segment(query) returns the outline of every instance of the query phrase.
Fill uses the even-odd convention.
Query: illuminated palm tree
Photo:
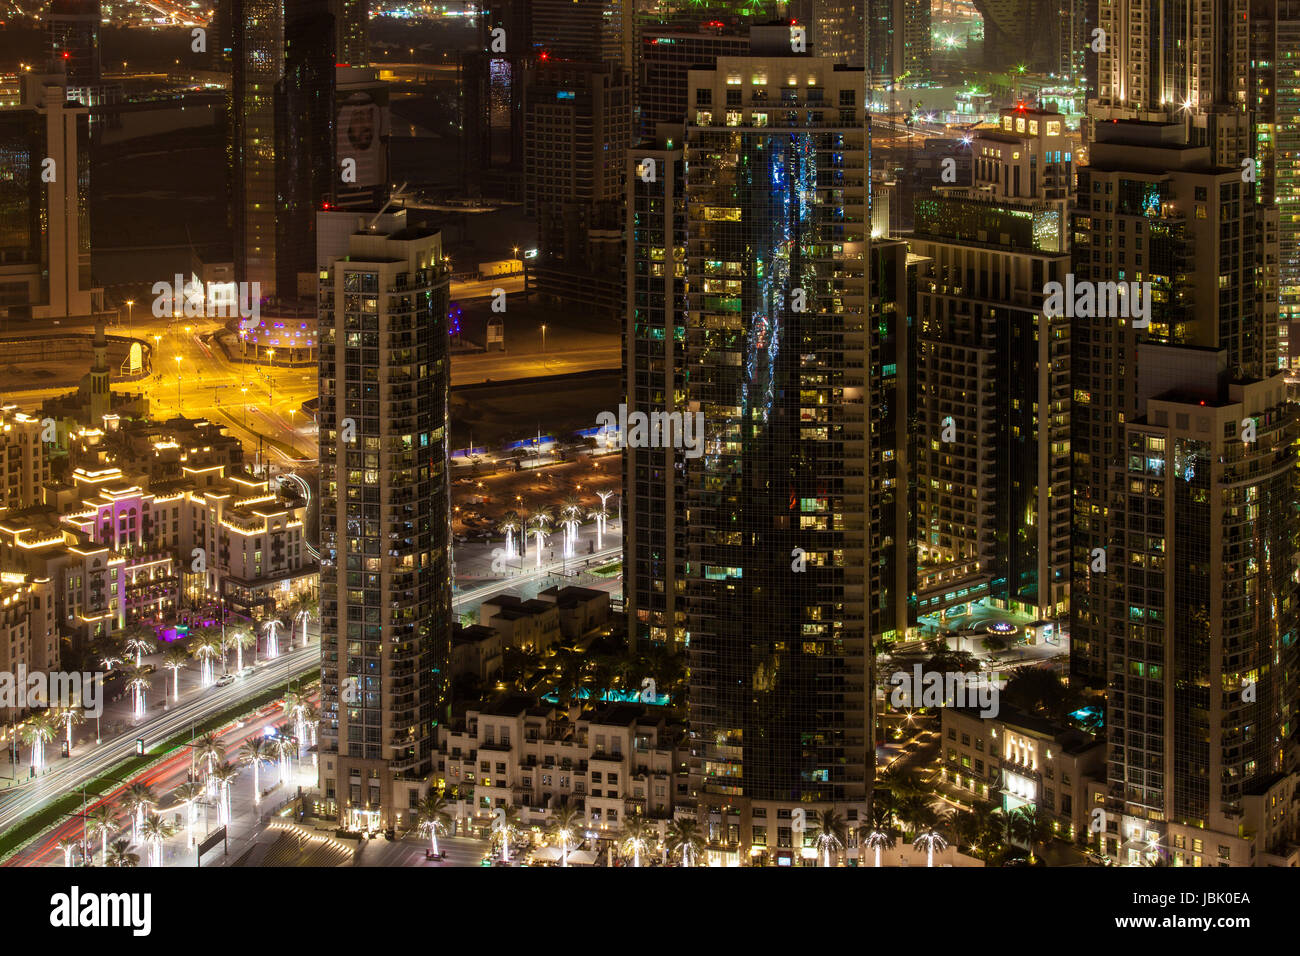
[[[125,685],[132,693],[133,701],[133,712],[136,719],[141,719],[146,715],[147,707],[146,691],[151,687],[151,683],[142,667],[136,666],[128,666]]]
[[[452,821],[447,809],[449,804],[443,792],[431,792],[420,803],[417,809],[417,824],[420,829],[429,833],[431,840],[431,850],[434,855],[439,855],[438,835],[449,831]]]
[[[888,825],[881,821],[874,825],[863,825],[860,831],[860,844],[874,851],[874,864],[878,869],[881,865],[881,856],[882,850],[891,849],[896,845],[896,832]]]
[[[188,781],[181,784],[172,791],[172,795],[178,805],[185,807],[187,834],[187,845],[193,846],[194,842],[193,834],[194,806],[205,794],[205,788],[201,783]]]
[[[529,533],[534,536],[536,549],[536,568],[541,568],[542,560],[542,553],[550,527],[551,517],[547,509],[543,508],[535,512],[529,520]]]
[[[558,841],[561,852],[561,866],[566,868],[571,844],[577,842],[576,837],[585,820],[581,812],[565,803],[556,808],[548,832]]]
[[[74,701],[73,705],[63,709],[54,714],[53,719],[55,723],[63,726],[65,733],[65,738],[70,755],[73,743],[72,736],[72,727],[84,721],[84,714],[79,705]]]
[[[822,855],[824,867],[831,867],[832,853],[844,848],[847,837],[846,825],[834,809],[827,809],[815,815],[813,832],[815,844]]]
[[[604,516],[598,520],[598,534],[608,531],[608,519],[611,515],[608,511],[608,499],[616,493],[612,490],[602,490],[595,492],[596,496],[600,498],[601,502],[599,513]]]
[[[518,556],[515,552],[514,541],[514,535],[522,531],[523,525],[518,513],[513,510],[509,510],[504,514],[498,527],[505,535],[505,559],[513,559]]]
[[[677,819],[672,822],[668,829],[666,843],[669,854],[680,856],[682,867],[691,867],[705,848],[705,840],[699,829],[698,821],[691,819]]]
[[[151,787],[141,782],[137,782],[129,785],[122,799],[124,806],[131,815],[132,819],[132,843],[138,842],[140,828],[149,812],[158,805],[158,798]]]
[[[276,659],[280,655],[278,634],[281,627],[283,627],[283,623],[278,617],[270,617],[263,624],[263,628],[267,636],[267,659]]]
[[[522,829],[517,809],[512,806],[505,806],[496,809],[491,831],[493,838],[501,840],[502,854],[500,859],[504,862],[508,862],[510,855],[509,847],[511,838],[521,833]]]
[[[560,510],[560,523],[564,529],[563,555],[571,558],[574,554],[578,531],[583,511],[580,500],[574,496],[570,496],[565,499]]]
[[[56,732],[55,726],[47,712],[43,711],[30,718],[21,728],[20,732],[23,742],[31,747],[31,767],[38,773],[45,767],[45,744],[52,740]]]
[[[228,825],[231,821],[231,798],[230,787],[239,772],[239,768],[226,761],[214,766],[209,777],[215,786],[218,800],[218,825]]]
[[[85,818],[86,829],[88,836],[92,839],[97,836],[101,838],[102,852],[101,862],[106,861],[108,854],[107,836],[111,833],[115,833],[119,828],[113,807],[107,803],[102,803],[87,812]]]
[[[105,865],[112,867],[137,867],[141,864],[139,855],[130,851],[131,846],[130,842],[124,839],[119,839],[112,844],[111,851],[107,854]]]
[[[236,671],[243,671],[243,651],[247,648],[253,648],[254,664],[256,660],[257,639],[255,635],[246,628],[239,627],[229,630],[225,639],[225,643],[228,648],[234,648],[236,652]]]
[[[260,767],[264,764],[269,764],[272,760],[271,748],[265,737],[255,736],[245,741],[239,753],[239,760],[242,765],[252,767],[254,771],[254,791],[255,805],[260,805],[261,800],[260,777]]]
[[[189,657],[181,647],[170,647],[165,653],[162,660],[162,667],[172,671],[173,681],[173,702],[178,701],[178,680],[179,670],[185,667]]]
[[[64,838],[58,841],[55,847],[63,853],[65,867],[72,867],[72,856],[80,849],[80,842],[74,839]]]
[[[200,765],[206,781],[210,776],[213,768],[225,758],[226,750],[225,746],[221,744],[214,733],[207,733],[196,739],[193,744],[193,752],[195,761]],[[211,795],[211,787],[209,786],[208,791]]]
[[[215,680],[214,662],[217,658],[222,656],[222,645],[220,636],[205,629],[194,638],[189,650],[190,655],[201,662],[201,687],[209,687]]]
[[[633,856],[633,867],[640,867],[641,854],[649,849],[651,837],[653,830],[642,816],[634,815],[623,820],[622,847],[627,852],[631,852]]]
[[[1018,841],[1025,843],[1029,850],[1031,864],[1036,861],[1035,850],[1039,847],[1045,847],[1053,838],[1055,831],[1050,819],[1034,805],[1024,805],[1010,815],[1011,832]]]
[[[277,736],[270,739],[272,751],[278,759],[280,772],[280,783],[286,783],[290,782],[292,771],[292,759],[297,756],[298,748],[298,742],[290,732],[288,725],[278,728]]]
[[[285,696],[282,706],[282,714],[293,720],[294,732],[300,744],[306,741],[307,734],[307,723],[306,716],[312,709],[311,704],[306,695],[298,691],[288,691]]]
[[[927,867],[933,867],[933,857],[936,850],[941,852],[947,848],[948,844],[944,837],[932,824],[928,824],[919,831],[913,841],[913,847],[917,849],[924,849],[927,853]]]
[[[149,850],[150,866],[157,867],[162,866],[162,853],[163,845],[174,833],[173,827],[159,816],[149,816],[143,822],[140,828],[140,840]]]
[[[293,622],[302,621],[304,648],[308,643],[308,622],[317,612],[317,602],[308,591],[300,591],[289,602],[287,610]],[[294,646],[294,630],[290,627],[290,651]]]
[[[598,551],[603,549],[603,535],[606,522],[610,514],[602,506],[589,513],[589,517],[593,519],[596,523],[597,542],[596,546]]]
[[[135,654],[135,667],[141,667],[143,655],[153,653],[157,644],[155,629],[148,625],[137,623],[127,628],[123,636],[122,647],[126,654]]]

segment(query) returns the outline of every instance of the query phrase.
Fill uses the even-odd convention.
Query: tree
[[[215,784],[218,798],[218,824],[227,826],[231,821],[231,798],[230,787],[239,771],[237,766],[227,762],[222,762],[213,767],[210,776],[211,781]]]
[[[514,544],[515,540],[514,536],[522,530],[523,524],[517,512],[513,510],[509,510],[503,515],[498,527],[505,536],[505,559],[512,559],[516,557]]]
[[[131,844],[126,839],[120,839],[114,842],[106,858],[106,866],[117,867],[137,867],[141,864],[139,855],[130,851]]]
[[[149,816],[143,822],[140,828],[140,838],[143,844],[149,848],[150,866],[157,867],[162,866],[162,851],[164,842],[172,836],[174,831],[171,825],[157,816]]]
[[[1030,860],[1031,864],[1036,860],[1035,848],[1044,847],[1054,838],[1055,831],[1050,819],[1034,805],[1025,805],[1014,811],[1010,817],[1012,835],[1030,849]]]
[[[535,537],[536,553],[536,567],[540,569],[542,565],[542,552],[545,545],[546,537],[550,530],[551,516],[547,509],[543,508],[533,513],[529,520],[529,533]]]
[[[76,704],[58,711],[53,716],[54,722],[62,726],[65,731],[65,737],[69,753],[71,753],[73,741],[72,736],[72,727],[84,721],[84,713]]]
[[[885,820],[881,819],[870,825],[864,823],[859,829],[859,835],[860,845],[874,851],[875,867],[880,868],[882,850],[891,849],[896,845],[896,831]]]
[[[23,742],[31,747],[31,767],[38,773],[45,767],[45,744],[52,740],[56,732],[55,726],[47,711],[42,711],[27,720],[20,729],[20,734]]]
[[[98,836],[101,840],[102,852],[101,862],[106,861],[108,856],[108,836],[119,829],[117,818],[112,806],[107,803],[101,803],[87,812],[85,819],[87,834],[92,839]]]
[[[187,834],[187,845],[193,846],[193,822],[194,818],[193,805],[205,795],[205,786],[196,782],[188,781],[176,787],[171,793],[178,806],[185,806]]]
[[[218,739],[214,733],[209,732],[198,737],[192,744],[194,758],[205,778],[209,777],[213,768],[225,758],[226,748]]]
[[[123,804],[132,818],[132,842],[138,842],[140,828],[146,816],[159,802],[154,790],[148,785],[142,782],[129,784],[123,797]]]
[[[56,846],[63,854],[64,860],[63,865],[66,867],[72,867],[72,857],[80,850],[80,845],[79,841],[69,838],[63,838],[58,841]]]
[[[549,832],[558,842],[561,852],[561,866],[566,868],[571,844],[579,842],[577,838],[577,834],[585,823],[585,819],[580,811],[565,802],[555,809],[549,828]]]
[[[1027,713],[1041,716],[1057,722],[1081,706],[1083,702],[1082,693],[1066,686],[1055,672],[1045,668],[1020,668],[1008,681],[1000,696],[1002,700]]]
[[[513,806],[497,807],[496,809],[491,831],[493,838],[500,840],[502,847],[501,860],[506,863],[509,859],[509,847],[511,838],[521,833],[521,826],[517,809]]]
[[[666,843],[669,854],[680,856],[682,867],[691,867],[703,852],[706,844],[697,821],[692,819],[675,819],[668,828]]]
[[[1006,839],[1008,823],[1005,814],[996,804],[986,801],[976,802],[970,812],[977,822],[978,834],[976,846],[981,849],[983,858],[987,863]]]
[[[631,852],[633,856],[633,867],[640,867],[641,854],[649,849],[653,830],[644,817],[636,815],[625,818],[623,823],[622,846],[625,852]]]
[[[282,713],[293,721],[294,733],[301,743],[307,739],[307,724],[306,715],[312,710],[310,701],[306,695],[299,691],[292,690],[286,693],[282,706]]]
[[[157,646],[156,632],[153,627],[142,623],[136,623],[126,628],[122,636],[121,645],[126,654],[134,654],[136,667],[142,666],[142,657],[147,654],[152,654]]]
[[[173,683],[173,702],[178,701],[178,679],[179,671],[187,664],[188,656],[181,647],[169,647],[162,658],[162,667],[172,671]]]
[[[147,714],[147,691],[151,686],[151,682],[143,668],[139,666],[127,665],[125,685],[132,693],[134,717],[141,719]]]
[[[239,752],[240,765],[253,767],[254,773],[254,792],[255,806],[260,805],[262,796],[260,786],[260,767],[264,764],[269,764],[272,760],[272,752],[266,738],[261,736],[254,736],[245,741]]]
[[[220,636],[211,629],[199,629],[198,633],[191,637],[188,653],[201,663],[201,686],[206,687],[211,685],[215,678],[213,663],[217,658],[223,656],[223,649]]]
[[[277,659],[280,654],[279,645],[279,631],[283,626],[283,622],[277,617],[272,616],[263,622],[263,629],[267,636],[267,659]]]
[[[581,692],[589,682],[588,660],[572,646],[563,646],[558,648],[553,659],[553,678],[551,683],[560,704],[567,712],[581,697]]]
[[[449,832],[452,822],[450,814],[447,810],[449,803],[445,796],[445,792],[430,791],[420,803],[417,809],[417,826],[431,836],[431,852],[435,855],[439,855],[438,834]]]
[[[914,835],[933,822],[935,815],[926,798],[918,794],[914,794],[900,799],[897,816],[906,829]]]
[[[846,827],[841,817],[832,807],[814,815],[814,841],[823,858],[823,866],[828,867],[832,866],[832,854],[844,848],[847,837]]]
[[[236,652],[236,671],[243,671],[243,651],[251,647],[253,649],[254,657],[253,663],[256,663],[256,654],[257,640],[255,635],[248,628],[237,627],[229,630],[225,640],[226,648],[233,648]]]
[[[914,848],[926,850],[927,856],[927,866],[932,868],[934,854],[936,850],[940,852],[947,848],[948,844],[942,834],[930,823],[925,828],[917,833],[913,841]]]
[[[292,770],[292,761],[298,754],[298,744],[287,725],[277,728],[277,735],[270,739],[272,751],[278,759],[280,772],[279,783],[288,783],[291,778]]]
[[[294,622],[301,621],[303,628],[303,636],[304,648],[309,644],[308,626],[311,619],[318,614],[318,602],[309,591],[304,590],[298,592],[290,601],[287,609]],[[291,627],[290,649],[293,649],[294,641]]]

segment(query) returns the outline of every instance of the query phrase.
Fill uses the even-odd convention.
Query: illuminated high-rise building
[[[99,0],[53,0],[43,15],[53,68],[63,70],[68,87],[82,87],[98,84],[102,80],[100,44],[101,12]]]
[[[450,518],[447,429],[449,385],[448,284],[439,233],[406,225],[404,213],[359,217],[345,256],[335,259],[319,281],[322,696],[320,730],[321,796],[337,810],[342,825],[358,830],[409,825],[416,802],[427,792],[434,765],[434,726],[445,703],[451,629]]]
[[[276,292],[276,212],[275,87],[283,72],[284,13],[282,0],[231,0],[231,14],[236,28],[232,30],[232,66],[230,143],[232,179],[231,183],[234,259],[237,282],[259,283],[261,296],[270,296]]]

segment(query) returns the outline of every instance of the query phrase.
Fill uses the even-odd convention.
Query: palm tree
[[[255,664],[257,641],[256,636],[246,628],[238,627],[228,630],[225,641],[226,647],[236,649],[236,671],[243,671],[243,650],[252,647],[254,654],[254,662]]]
[[[290,732],[290,728],[286,725],[279,728],[276,736],[270,739],[272,751],[278,759],[280,772],[279,783],[286,783],[291,779],[292,766],[291,762],[298,752],[298,743]]]
[[[138,666],[128,665],[126,674],[125,687],[131,691],[133,700],[133,713],[136,719],[141,719],[145,717],[147,710],[147,690],[151,687],[151,683],[144,669]]]
[[[860,845],[864,846],[874,851],[875,867],[880,868],[882,850],[891,849],[896,845],[896,831],[883,819],[878,819],[873,825],[863,824],[859,830]]]
[[[45,766],[45,744],[53,739],[56,729],[47,711],[42,711],[31,718],[23,725],[20,731],[23,742],[31,747],[31,768],[39,773]]]
[[[652,830],[645,818],[639,815],[634,815],[624,820],[623,825],[622,846],[624,850],[633,854],[633,867],[640,867],[641,854],[649,849]]]
[[[933,855],[936,850],[942,852],[948,845],[942,834],[931,825],[928,825],[916,835],[913,841],[914,848],[927,850],[927,867],[933,867]]]
[[[431,791],[420,803],[417,809],[417,827],[429,833],[431,840],[431,851],[435,856],[439,854],[438,835],[449,831],[452,821],[447,809],[449,803],[442,791],[437,792]]]
[[[505,806],[496,809],[491,831],[494,838],[500,839],[502,846],[502,862],[509,862],[509,846],[511,838],[522,831],[517,809],[512,806]]]
[[[311,704],[307,696],[299,691],[290,691],[285,694],[282,706],[283,715],[292,719],[294,724],[294,733],[298,738],[300,744],[306,740],[306,716],[311,710]]]
[[[74,701],[74,705],[60,710],[53,715],[54,722],[64,727],[69,754],[71,753],[73,741],[72,736],[72,727],[84,721],[84,713]]]
[[[287,604],[286,610],[293,622],[302,621],[303,628],[304,647],[308,645],[308,621],[316,614],[317,602],[308,591],[299,591]],[[290,651],[294,646],[294,629],[290,627]]]
[[[564,500],[560,512],[561,524],[565,531],[563,552],[566,557],[570,557],[574,555],[578,529],[580,525],[583,510],[580,499],[575,496],[569,496]]]
[[[137,622],[124,630],[121,645],[126,654],[135,654],[135,667],[142,666],[142,655],[154,653],[157,643],[155,629],[151,626]]]
[[[666,844],[669,855],[679,855],[682,867],[691,867],[698,856],[704,851],[705,841],[697,821],[692,819],[677,819],[670,824],[667,834]]]
[[[260,805],[261,800],[260,779],[260,768],[262,764],[270,763],[272,759],[271,748],[266,738],[261,736],[254,736],[245,741],[239,753],[239,760],[242,765],[252,767],[254,771],[255,806]]]
[[[571,645],[558,648],[554,657],[554,674],[551,684],[557,695],[558,701],[566,710],[572,707],[576,701],[580,699],[582,690],[589,682],[590,677],[587,659]]]
[[[616,493],[612,490],[601,490],[595,492],[596,496],[600,498],[601,504],[599,511],[605,517],[598,520],[598,532],[604,532],[608,530],[607,526],[607,522],[610,515],[608,511],[608,500]]]
[[[872,821],[881,824],[894,824],[897,820],[897,815],[900,805],[900,800],[896,793],[883,782],[879,782],[872,795]]]
[[[80,843],[76,839],[64,838],[59,840],[56,846],[63,854],[65,867],[72,867],[72,856],[80,849]]]
[[[143,844],[149,848],[150,866],[157,867],[162,866],[162,850],[164,842],[174,834],[173,826],[157,816],[150,816],[145,819],[140,828],[140,836]]]
[[[283,627],[283,623],[278,617],[269,617],[263,624],[263,628],[267,636],[267,655],[268,659],[276,659],[280,655],[279,646],[279,629]]]
[[[977,844],[982,850],[983,859],[987,862],[1001,843],[1005,841],[1007,834],[1008,822],[1004,813],[996,804],[986,801],[979,801],[974,804],[970,812],[975,819],[978,830]]]
[[[516,510],[508,510],[503,516],[498,526],[500,531],[505,534],[505,559],[512,559],[516,557],[514,546],[514,535],[520,532],[524,526]]]
[[[207,733],[196,739],[192,745],[195,762],[200,764],[205,777],[209,777],[214,766],[224,760],[226,752],[225,746],[221,744],[214,733]]]
[[[205,787],[198,782],[188,781],[181,784],[172,791],[172,795],[178,805],[186,807],[187,845],[192,846],[194,842],[193,835],[193,822],[194,818],[193,805],[205,795]]]
[[[101,837],[102,853],[101,861],[106,861],[108,854],[107,836],[118,830],[118,824],[113,807],[107,803],[101,803],[88,811],[85,817],[85,822],[87,833],[92,839],[96,836]]]
[[[162,667],[172,671],[173,679],[173,702],[178,701],[178,679],[179,671],[187,664],[188,656],[182,648],[174,646],[167,649],[162,660]]]
[[[547,509],[542,508],[533,513],[529,520],[529,533],[535,537],[536,553],[536,568],[541,568],[542,562],[542,550],[545,545],[545,541],[550,528],[551,516]]]
[[[213,767],[210,777],[216,788],[218,799],[218,825],[228,825],[231,820],[231,814],[230,787],[239,770],[237,766],[227,762],[222,762]]]
[[[588,516],[596,522],[597,542],[597,550],[603,550],[603,535],[605,527],[609,514],[602,505],[591,511]]]
[[[556,808],[549,829],[550,834],[555,837],[561,848],[561,867],[567,867],[571,841],[576,841],[577,832],[586,821],[579,810],[565,803]]]
[[[119,839],[112,844],[111,852],[106,857],[106,866],[119,867],[138,867],[140,863],[139,855],[130,851],[130,842],[124,839]]]
[[[926,798],[918,794],[913,794],[900,799],[898,808],[896,812],[898,818],[905,828],[914,835],[931,822],[935,815]]]
[[[123,804],[132,817],[132,842],[138,842],[140,828],[150,810],[158,805],[158,799],[152,788],[143,782],[137,782],[129,785],[123,797]]]
[[[1011,832],[1016,839],[1026,844],[1030,852],[1030,864],[1036,861],[1035,848],[1045,846],[1054,838],[1055,832],[1051,820],[1034,805],[1024,805],[1010,815]]]
[[[205,628],[198,633],[189,648],[189,654],[201,662],[201,687],[209,687],[213,682],[215,677],[213,663],[217,658],[223,656],[221,637],[213,631]]]
[[[830,867],[833,852],[843,849],[847,838],[846,827],[842,819],[832,807],[814,815],[814,836],[815,844],[823,857],[823,866]]]

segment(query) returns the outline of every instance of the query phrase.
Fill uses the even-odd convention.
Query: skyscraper
[[[100,31],[101,25],[100,0],[52,0],[44,17],[51,58],[55,67],[64,71],[67,86],[77,87],[98,84],[101,79]]]
[[[321,791],[346,827],[369,830],[407,823],[433,769],[434,725],[445,699],[451,625],[450,528],[447,427],[449,383],[448,286],[439,233],[406,225],[404,213],[360,218],[346,256],[333,262],[320,284],[321,631],[322,635]]]
[[[369,6],[368,0],[329,0],[334,21],[335,39],[334,46],[337,52],[339,65],[361,67],[369,64],[368,49]]]
[[[1263,310],[1256,292],[1257,206],[1239,168],[1216,164],[1213,144],[1190,145],[1187,124],[1100,123],[1087,168],[1079,170],[1073,270],[1076,282],[1150,281],[1150,327],[1109,316],[1076,316],[1072,325],[1074,384],[1073,436],[1074,478],[1072,669],[1079,678],[1106,684],[1110,746],[1108,820],[1103,850],[1125,862],[1186,856],[1196,844],[1214,840],[1223,860],[1249,865],[1254,849],[1238,825],[1244,799],[1278,784],[1284,743],[1294,732],[1297,688],[1295,635],[1297,598],[1294,558],[1300,539],[1294,503],[1296,421],[1282,375],[1267,367]]]
[[[810,56],[720,57],[712,70],[690,70],[684,146],[665,125],[656,141],[634,149],[629,229],[628,410],[702,416],[703,440],[695,447],[628,449],[628,595],[637,639],[667,642],[689,653],[692,780],[715,854],[734,860],[742,843],[760,848],[772,859],[796,853],[789,816],[797,806],[838,806],[852,820],[865,810],[872,780],[871,647],[868,631],[869,551],[892,527],[868,487],[867,461],[881,445],[867,379],[867,361],[886,357],[868,329],[906,321],[909,284],[905,244],[881,239],[868,250],[864,73]],[[870,306],[865,285],[868,267],[874,276]]]
[[[231,186],[234,257],[237,281],[259,283],[261,296],[275,294],[277,277],[275,260],[276,226],[275,86],[282,74],[284,58],[283,6],[280,0],[231,0],[232,19],[239,26],[232,31],[231,159],[232,181]]]
[[[929,616],[981,600],[1047,620],[1068,612],[1070,508],[1070,318],[1044,314],[1041,294],[1046,282],[1062,281],[1070,269],[1067,200],[1073,177],[1072,149],[1061,114],[1021,108],[1002,110],[998,129],[976,131],[970,147],[974,180],[969,187],[945,187],[916,202],[913,250],[931,261],[921,270],[918,309],[918,421],[922,442],[917,457],[919,611]]]
[[[334,101],[335,59],[333,49],[335,33],[328,0],[287,0],[285,10],[285,71],[275,89],[276,163],[278,206],[276,252],[277,289],[281,297],[316,301],[316,214],[331,195],[335,178]]]

